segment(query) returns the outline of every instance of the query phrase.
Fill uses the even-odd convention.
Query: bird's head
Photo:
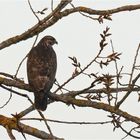
[[[47,46],[51,46],[55,44],[59,44],[58,43],[54,37],[50,36],[45,36],[42,40],[44,41]]]

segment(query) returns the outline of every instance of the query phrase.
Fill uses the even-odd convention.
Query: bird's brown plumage
[[[54,37],[50,36],[46,36],[40,40],[36,47],[32,48],[28,55],[27,64],[27,73],[29,84],[32,88],[34,92],[35,100],[35,108],[43,111],[46,110],[47,104],[48,95],[52,87],[55,80],[56,69],[57,67],[57,62],[56,55],[52,47],[56,42],[57,44],[57,42]]]

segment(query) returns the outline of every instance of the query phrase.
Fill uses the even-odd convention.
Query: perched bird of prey
[[[32,88],[34,93],[35,99],[35,108],[42,111],[46,110],[47,106],[48,95],[52,87],[55,80],[55,76],[57,67],[57,61],[56,54],[52,47],[55,44],[57,44],[57,42],[55,38],[51,36],[46,36],[44,37],[43,37],[37,45],[37,46],[32,48],[28,55],[27,64],[27,75],[29,84]]]

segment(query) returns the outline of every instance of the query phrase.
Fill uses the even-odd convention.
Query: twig
[[[136,139],[140,139],[140,137],[136,136],[130,133],[134,130],[132,128],[129,132],[126,130],[120,125],[119,126],[123,132],[125,132],[127,135],[123,138],[121,139],[123,140],[128,136],[130,136]]]
[[[89,87],[83,89],[78,92],[77,91],[74,95],[73,91],[72,94],[69,94],[73,97],[74,97],[78,95],[82,94],[86,92],[90,89],[96,85],[93,85],[97,82],[99,82],[98,78],[97,80],[96,78],[91,84]]]
[[[0,87],[1,87],[11,92],[21,96],[27,98],[32,105],[34,105],[32,101],[27,94],[23,94],[16,91],[12,89],[8,88],[3,85],[0,85]]]
[[[20,68],[22,64],[26,58],[27,56],[28,58],[28,53],[22,60],[19,65],[17,69],[16,73],[14,77],[16,78]],[[36,42],[38,38],[38,33],[37,35],[34,42],[32,46],[32,49],[34,47]]]
[[[46,119],[41,111],[37,110],[39,114],[42,118],[47,128],[50,133],[50,134],[53,138],[53,134],[50,128],[50,127],[47,122]]]
[[[80,14],[85,17],[89,18],[93,20],[98,20],[98,18],[94,18],[81,12],[80,10],[79,12]],[[72,8],[76,8],[74,5],[74,3],[73,5],[71,1],[70,6],[71,4]]]
[[[55,93],[63,87],[72,80],[78,76],[82,73],[91,65],[92,65],[93,61],[94,63],[95,61],[101,53],[102,52],[102,48],[101,50],[99,50],[98,54],[96,56],[88,65],[83,68],[80,72],[73,76],[73,75],[66,81],[53,92]]]
[[[140,73],[139,73],[132,82],[132,85],[130,85],[128,90],[124,97],[117,103],[116,107],[119,108],[122,103],[123,103],[133,90],[134,87],[136,82],[140,77]]]
[[[28,95],[26,94],[20,93],[12,89],[5,87],[7,86],[1,85],[0,85],[2,88],[7,90],[18,95],[23,96],[21,97],[26,97],[26,99]]]
[[[54,84],[59,87],[60,87],[60,85],[58,81],[57,80],[56,78],[56,82]],[[66,90],[64,91],[71,92],[69,90],[63,87],[60,89]],[[62,92],[62,91],[61,90],[61,92]]]
[[[22,59],[22,60],[19,65],[16,71],[16,73],[14,77],[16,78],[20,68],[25,59],[26,59],[27,55]]]
[[[41,24],[37,24],[35,25],[27,31],[21,34],[22,35],[15,36],[4,41],[0,43],[0,50],[5,48],[15,43],[18,43],[20,41],[25,40],[32,37],[41,32],[47,28],[54,24],[60,19],[63,17],[67,16],[73,13],[81,11],[82,12],[87,13],[93,15],[100,15],[113,14],[121,12],[135,10],[140,9],[140,4],[134,5],[130,5],[119,7],[113,9],[103,10],[96,10],[85,7],[78,7],[70,9],[67,9],[61,12],[60,12],[65,6],[71,2],[70,0],[62,0],[58,6],[54,9],[52,13],[47,16],[47,17],[40,21]],[[56,14],[58,15],[53,18],[51,18],[54,13],[58,13]],[[49,22],[50,17],[51,19]],[[44,22],[45,24],[45,25],[43,24]]]
[[[17,124],[17,120],[14,118],[13,117],[11,118],[1,115],[0,116],[0,125],[4,127],[9,128],[9,130],[14,130],[19,131],[19,127],[21,128],[23,133],[31,135],[37,138],[43,139],[54,140],[52,139],[59,140],[64,140],[61,138],[59,138],[55,136],[52,137],[52,136],[44,131],[42,131],[38,129],[28,125],[26,125],[20,122],[18,122],[18,127]],[[15,138],[13,136],[13,139],[12,140]]]
[[[99,44],[100,45],[100,49],[98,53],[94,58],[94,59],[87,64],[87,66],[85,66],[82,70],[80,67],[80,72],[76,72],[76,74],[74,74],[66,81],[53,92],[55,93],[67,84],[72,80],[81,74],[93,64],[100,55],[104,48],[108,43],[104,42],[106,41],[106,37],[110,36],[112,34],[108,33],[109,29],[107,26],[106,28],[103,32],[103,35],[101,35],[101,40]]]
[[[23,94],[16,91],[12,89],[5,87],[7,86],[1,85],[0,84],[0,88],[1,86],[2,88],[7,90],[18,95],[23,96],[21,97],[26,97],[27,99],[28,95],[27,94]]]
[[[117,103],[116,107],[119,108],[120,106],[126,99],[130,94],[132,91],[135,85],[135,84],[140,77],[140,73],[132,80],[133,75],[135,67],[135,66],[137,59],[140,47],[140,43],[137,49],[136,54],[135,56],[133,65],[130,77],[129,83],[128,87],[129,85],[129,89],[125,96]],[[131,83],[132,83],[132,84],[131,85]]]
[[[6,126],[6,129],[9,136],[11,140],[16,140],[15,136],[12,134],[12,130],[7,127],[9,126]]]
[[[22,118],[23,117],[35,109],[33,105],[29,107],[16,115],[20,118]]]
[[[54,2],[55,1],[51,0],[51,9],[53,12],[54,3]]]
[[[10,92],[10,97],[9,98],[4,105],[1,106],[0,109],[4,108],[10,101],[12,97],[12,92]]]
[[[28,0],[28,3],[31,10],[35,17],[37,18],[38,22],[40,22],[40,20],[38,16],[37,17],[36,13],[32,7],[31,2],[30,4],[30,0]]]
[[[55,83],[59,88],[60,86],[60,85],[58,81],[57,80],[56,78]],[[62,95],[63,93],[62,88],[60,89],[61,93]],[[68,90],[67,89],[67,91],[68,91]]]
[[[119,75],[118,77],[119,74],[118,67],[116,59],[114,61],[115,65],[116,75],[117,75],[116,80],[116,89],[120,88],[119,87]],[[115,102],[115,106],[117,104],[118,96],[118,91],[116,91],[116,95],[115,99],[116,97]],[[115,53],[113,44],[112,40],[110,40],[111,44],[112,51],[114,54],[114,51]]]
[[[102,124],[100,125],[111,123],[112,121],[98,122],[81,122],[75,121],[77,122],[65,121],[55,120],[49,119],[45,119],[46,121],[51,122],[57,123],[68,124],[72,124],[76,125],[75,124],[82,125],[86,125],[90,124],[88,125],[93,124]],[[20,120],[36,120],[41,121],[44,119],[40,118],[23,118]]]
[[[134,72],[136,63],[137,62],[137,58],[139,53],[140,48],[140,44],[139,43],[137,50],[136,51],[136,55],[135,55],[133,64],[130,76],[129,84],[131,84]]]

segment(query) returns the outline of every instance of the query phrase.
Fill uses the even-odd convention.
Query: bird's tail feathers
[[[35,97],[35,103],[34,101],[35,105],[35,108],[42,111],[45,111],[47,107],[47,103],[48,99],[47,93],[46,93],[42,91],[38,91],[40,92],[36,92],[34,93]]]

